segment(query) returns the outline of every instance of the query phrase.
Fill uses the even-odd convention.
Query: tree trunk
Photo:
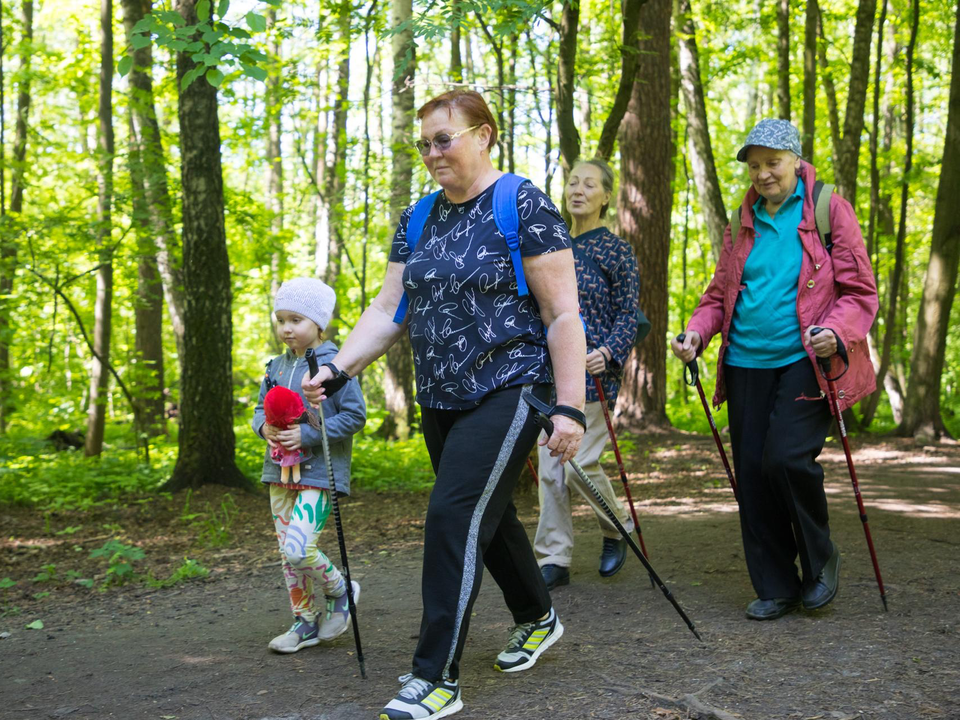
[[[346,176],[346,161],[348,141],[347,124],[349,105],[350,67],[350,47],[352,39],[351,22],[352,3],[348,0],[341,0],[338,5],[337,21],[340,37],[338,52],[339,58],[336,95],[333,112],[333,165],[329,176],[329,212],[330,234],[328,261],[324,281],[334,288],[341,271],[341,257],[345,232],[346,213],[345,208]],[[337,335],[340,315],[340,304],[335,307],[332,320],[326,334],[329,338],[335,340]]]
[[[543,115],[538,96],[533,97],[534,106],[542,126],[545,128],[544,155],[544,173],[545,177],[544,188],[545,194],[550,197],[552,180],[555,168],[552,161],[553,149],[553,139],[552,132],[554,103],[553,84],[549,83],[547,87],[547,116]],[[530,56],[531,72],[535,77],[539,77],[537,70],[537,46],[528,31],[528,48]],[[548,43],[544,60],[546,69],[552,67],[550,52],[550,47]]]
[[[179,242],[174,233],[172,214],[163,146],[155,109],[152,79],[152,45],[133,50],[134,65],[129,76],[131,121],[135,127],[131,132],[135,138],[143,171],[144,192],[152,235],[156,250],[156,259],[168,312],[182,368],[184,327],[183,316],[181,253]],[[151,0],[121,0],[128,43],[134,26],[151,10]]]
[[[639,18],[640,10],[647,0],[621,0],[622,20],[622,44],[620,49],[621,59],[620,75],[617,92],[612,106],[602,128],[596,155],[608,161],[612,155],[619,128],[631,97],[636,78],[640,36],[639,29]]]
[[[694,177],[715,261],[719,257],[725,228],[728,221],[713,155],[699,64],[699,55],[696,38],[696,29],[691,13],[690,0],[680,0],[678,24],[680,28],[678,47],[681,89],[686,109],[687,127],[690,139],[690,156]]]
[[[317,125],[314,131],[313,152],[311,161],[313,177],[316,183],[315,203],[313,213],[315,274],[319,277],[326,277],[329,258],[330,235],[328,198],[323,196],[322,191],[328,186],[326,181],[328,170],[326,162],[329,131],[329,75],[324,58],[318,71]]]
[[[900,213],[893,269],[891,276],[888,306],[884,324],[884,335],[879,367],[876,372],[878,389],[866,399],[863,405],[862,425],[866,427],[871,423],[876,410],[884,381],[889,368],[894,339],[897,335],[897,307],[904,266],[904,259],[906,236],[906,220],[909,196],[909,179],[913,163],[914,99],[914,55],[919,25],[919,0],[914,0],[911,33],[906,55],[906,72],[907,76],[906,97],[906,116],[905,135],[906,147],[903,173],[901,183],[901,198]]]
[[[877,0],[860,0],[857,13],[852,56],[848,74],[849,78],[847,101],[843,131],[837,155],[836,179],[837,191],[856,207],[857,175],[867,89],[869,82],[870,50]]]
[[[508,74],[507,82],[508,88],[506,93],[507,105],[507,129],[506,138],[507,172],[515,173],[516,114],[516,100],[517,94],[516,90],[517,76],[516,69],[519,40],[519,35],[515,33],[510,35],[509,40],[510,58],[507,66]]]
[[[560,24],[560,35],[558,55],[556,100],[557,104],[557,114],[558,140],[564,185],[568,176],[580,154],[580,138],[574,117],[574,98],[577,44],[577,37],[579,26],[579,0],[570,0],[564,3]]]
[[[874,260],[877,243],[876,225],[880,209],[880,176],[878,163],[880,116],[881,76],[883,48],[883,34],[887,9],[887,0],[882,0],[881,13],[878,23],[876,56],[874,72],[873,115],[873,123],[870,138],[870,207],[866,242],[868,257]]]
[[[96,296],[94,314],[93,346],[96,356],[92,357],[87,425],[84,451],[87,456],[97,456],[101,453],[104,433],[106,396],[110,377],[106,365],[109,361],[112,319],[113,274],[111,233],[112,229],[113,167],[114,144],[112,116],[113,42],[113,0],[100,0],[101,62],[99,80],[98,134],[98,186],[97,237],[99,269],[96,274]]]
[[[265,97],[265,112],[267,127],[267,208],[270,214],[271,231],[273,248],[270,267],[271,299],[275,297],[283,280],[281,268],[284,219],[282,151],[281,143],[283,104],[282,76],[283,70],[281,35],[277,27],[277,10],[271,7],[267,13],[267,31],[270,38],[269,52],[271,63],[266,80]],[[276,352],[282,352],[283,346],[275,332],[271,302],[266,319]]]
[[[671,0],[649,0],[641,10],[639,26],[644,36],[638,61],[638,79],[620,129],[621,179],[617,208],[621,234],[635,249],[643,279],[639,299],[640,306],[654,324],[651,334],[630,356],[624,369],[623,387],[617,411],[631,428],[665,427],[669,424],[666,414],[666,341],[668,310],[668,271],[674,172],[671,121]]]
[[[814,163],[814,140],[816,132],[816,99],[817,77],[817,39],[818,9],[817,0],[807,0],[805,18],[804,51],[803,117],[802,154],[809,162]]]
[[[921,438],[947,435],[940,411],[940,390],[952,304],[957,288],[958,266],[960,262],[960,189],[960,38],[960,4],[957,5],[945,146],[940,172],[929,260],[916,324],[908,387],[905,400],[903,419],[898,434]]]
[[[461,52],[461,40],[462,4],[461,0],[451,0],[451,49],[450,72],[451,81],[455,83],[463,83],[463,62]]]
[[[790,5],[789,0],[778,0],[777,4],[778,48],[778,72],[777,95],[779,110],[779,118],[790,121],[791,117],[790,72],[790,36],[789,21]]]
[[[181,134],[181,162],[185,314],[184,359],[181,379],[179,453],[172,476],[164,486],[164,490],[173,491],[215,483],[232,487],[251,488],[252,484],[235,465],[235,438],[233,429],[231,281],[224,222],[224,210],[217,91],[202,75],[179,94],[178,111]],[[195,0],[178,0],[177,8],[188,26],[197,23]],[[181,52],[177,54],[177,88],[183,78],[195,65],[189,54]]]
[[[817,45],[818,59],[820,67],[823,72],[823,87],[827,99],[829,127],[831,136],[831,146],[833,165],[837,169],[841,142],[841,132],[837,97],[835,85],[826,53],[826,40],[821,10],[818,5],[817,10],[818,16],[819,38]]]
[[[144,139],[140,122],[143,102],[142,82],[145,75],[148,82],[152,63],[150,45],[136,50],[131,46],[129,50],[135,61],[130,78],[130,97],[128,103],[129,146],[127,158],[131,185],[132,217],[137,239],[138,267],[138,279],[135,312],[135,349],[138,366],[142,365],[136,375],[135,389],[140,426],[137,431],[151,437],[165,434],[164,390],[164,363],[162,337],[163,315],[163,289],[157,263],[157,250],[147,195],[144,168]],[[122,0],[125,26],[128,44],[135,24],[149,11],[149,0]]]
[[[403,72],[397,74],[392,87],[392,154],[390,216],[390,228],[395,228],[403,211],[410,204],[415,154],[407,139],[409,130],[414,124],[414,96],[412,82],[416,73],[415,47],[412,29],[393,35],[392,46],[395,68],[403,67]],[[408,337],[404,334],[386,353],[383,368],[383,385],[385,404],[388,413],[379,433],[388,438],[407,437],[415,419],[413,396],[413,368],[412,351]],[[391,24],[395,27],[410,18],[412,11],[412,0],[396,0],[392,5]]]
[[[33,0],[23,0],[21,10],[23,27],[22,31],[16,124],[13,153],[10,212],[15,217],[22,213],[28,121],[31,99],[30,87],[33,28]],[[4,217],[0,223],[0,434],[5,433],[12,408],[11,400],[12,382],[9,352],[13,331],[10,316],[14,278],[17,262],[17,240],[9,236],[12,231]],[[3,192],[4,179],[0,175],[0,193]],[[6,207],[0,207],[2,214],[6,215]],[[4,44],[0,38],[0,48]]]

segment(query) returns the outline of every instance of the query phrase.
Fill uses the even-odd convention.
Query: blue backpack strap
[[[427,221],[440,191],[435,191],[417,202],[409,219],[406,232],[406,239],[411,255],[424,231]],[[402,324],[406,316],[409,303],[409,299],[405,291],[393,318],[394,323]]]
[[[528,295],[528,290],[522,268],[522,259],[520,254],[519,221],[517,206],[519,187],[528,180],[511,173],[506,173],[495,183],[493,198],[493,210],[494,220],[499,230],[503,235],[507,244],[517,280],[519,297]]]

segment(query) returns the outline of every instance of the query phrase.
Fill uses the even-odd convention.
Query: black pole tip
[[[888,607],[887,600],[885,596],[886,595],[881,595],[881,598],[885,612],[888,612]]]
[[[700,642],[704,642],[701,636],[695,627],[691,626],[690,628],[692,632],[695,636]]]

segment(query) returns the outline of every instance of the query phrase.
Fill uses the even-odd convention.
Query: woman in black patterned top
[[[565,189],[566,202],[572,218],[573,247],[578,277],[581,311],[586,329],[588,352],[586,360],[586,406],[587,428],[576,458],[629,533],[635,525],[616,495],[598,460],[608,441],[607,429],[594,379],[599,376],[610,410],[615,405],[620,379],[619,372],[633,346],[637,331],[637,304],[639,292],[639,276],[636,258],[629,244],[601,224],[612,196],[614,176],[606,161],[596,159],[578,163],[570,174]],[[534,547],[548,589],[569,583],[574,540],[571,513],[571,489],[575,488],[589,503],[595,511],[603,538],[599,567],[600,576],[611,577],[623,566],[626,555],[626,543],[593,496],[569,465],[565,467],[549,454],[541,451],[539,461],[540,516]]]
[[[569,413],[553,415],[554,433],[541,443],[564,463],[577,452],[583,432],[585,337],[579,317],[575,267],[567,228],[552,202],[528,181],[520,185],[517,201],[522,268],[530,293],[522,297],[507,244],[493,219],[492,192],[503,174],[492,165],[489,151],[496,143],[497,125],[481,95],[471,91],[452,91],[433,99],[418,110],[422,137],[416,144],[432,177],[442,188],[412,252],[405,236],[413,207],[403,213],[395,236],[383,288],[334,357],[304,389],[311,402],[320,402],[346,375],[353,376],[381,355],[407,330],[412,345],[423,433],[436,475],[425,522],[422,582],[423,618],[411,673],[403,676],[401,692],[381,710],[381,719],[416,720],[446,716],[460,710],[459,662],[484,566],[502,590],[514,623],[506,649],[496,658],[495,668],[508,673],[528,669],[563,632],[512,499],[513,490],[540,431],[525,398],[532,394],[547,400],[555,384],[558,408]],[[405,292],[409,302],[402,324],[393,318]]]

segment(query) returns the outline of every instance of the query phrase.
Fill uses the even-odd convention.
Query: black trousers
[[[471,611],[479,591],[484,567],[488,569],[500,588],[516,624],[531,622],[547,614],[552,604],[527,535],[513,503],[513,490],[539,432],[533,413],[521,395],[531,391],[529,387],[500,390],[488,395],[477,408],[463,411],[422,408],[422,428],[436,476],[426,515],[422,580],[423,613],[419,641],[413,661],[413,674],[430,681],[459,678],[459,662],[467,633]]]
[[[806,358],[784,367],[769,370],[724,366],[734,465],[740,494],[740,518],[745,557],[751,580],[759,599],[798,597],[802,588],[795,563],[798,554],[804,582],[813,582],[832,553],[822,467],[816,462],[833,421],[826,399],[821,397],[812,363]]]

